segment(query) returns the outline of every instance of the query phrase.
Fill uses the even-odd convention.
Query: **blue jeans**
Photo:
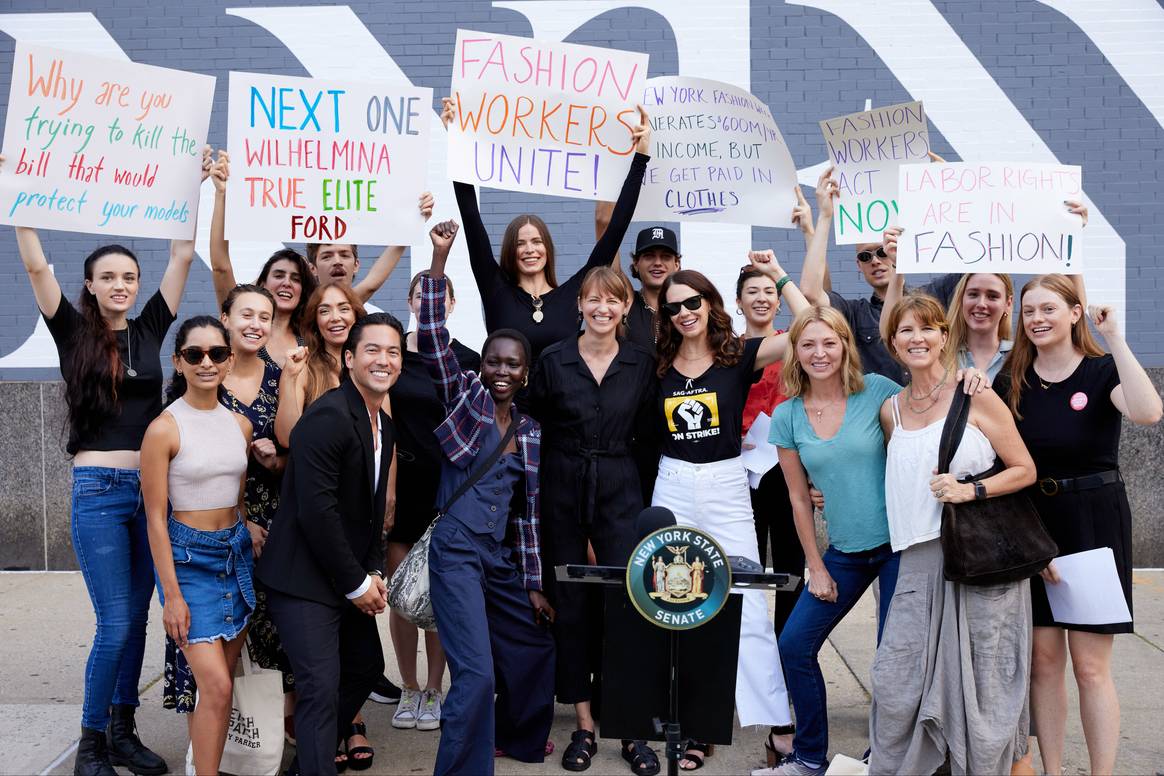
[[[878,643],[895,586],[900,556],[886,544],[867,551],[847,553],[830,546],[822,558],[825,566],[836,585],[838,596],[835,602],[820,601],[811,595],[806,584],[779,638],[781,659],[796,718],[795,752],[804,761],[822,764],[827,759],[828,739],[827,702],[825,684],[817,658],[821,647],[833,629],[848,613],[875,579],[880,579],[880,595],[877,632]]]
[[[138,689],[144,651],[147,619],[154,579],[138,470],[99,467],[74,467],[73,475],[71,534],[75,552],[96,616],[96,632],[86,667],[82,726],[103,731],[110,720],[110,704],[139,706]]]

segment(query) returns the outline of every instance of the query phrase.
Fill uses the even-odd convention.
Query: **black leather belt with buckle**
[[[1044,478],[1038,480],[1037,484],[1041,492],[1047,496],[1054,496],[1065,492],[1089,490],[1122,481],[1119,470],[1109,470],[1100,473],[1073,478],[1062,479]]]

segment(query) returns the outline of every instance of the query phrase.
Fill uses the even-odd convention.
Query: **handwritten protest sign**
[[[229,81],[228,114],[228,145],[232,172],[227,191],[226,235],[230,239],[273,239],[285,241],[410,244],[424,222],[416,204],[426,185],[432,89],[394,83],[374,84],[232,72]]]
[[[635,106],[646,77],[648,55],[601,48],[463,30],[458,30],[453,66],[452,93],[455,115],[448,132],[448,171],[453,180],[495,188],[587,199],[616,199],[628,171],[635,146],[630,131],[640,122]]]
[[[897,268],[902,273],[981,272],[1039,274],[1053,272],[1078,273],[1083,270],[1080,247],[1081,218],[1067,211],[1063,200],[1082,198],[1081,167],[1007,162],[904,165],[899,168],[899,224],[905,230],[899,241]]]
[[[826,120],[820,123],[839,190],[834,221],[834,236],[837,244],[853,244],[880,241],[883,230],[895,222],[898,210],[897,193],[899,165],[928,161],[929,144],[927,123],[921,101],[874,109]]]
[[[79,232],[178,239],[193,239],[198,203],[202,149],[205,143],[215,84],[213,77],[31,45],[16,42],[3,146],[6,159],[0,182],[0,223]]]
[[[636,220],[670,220],[792,227],[791,214],[795,205],[796,167],[768,106],[746,91],[719,81],[682,77],[664,77],[647,80],[642,101],[649,114],[652,127],[652,152],[635,216]]]

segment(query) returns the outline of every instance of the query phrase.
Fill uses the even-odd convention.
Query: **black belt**
[[[597,506],[598,472],[598,458],[624,457],[630,455],[630,447],[627,443],[616,441],[603,448],[592,448],[584,446],[575,438],[558,438],[548,443],[547,446],[569,454],[580,455],[583,460],[583,471],[581,475],[581,484],[584,490],[584,499],[581,520],[583,526],[589,528],[593,523]]]
[[[1093,489],[1123,481],[1119,470],[1109,470],[1100,473],[1065,479],[1043,478],[1037,481],[1038,488],[1045,496],[1054,496],[1063,493]]]

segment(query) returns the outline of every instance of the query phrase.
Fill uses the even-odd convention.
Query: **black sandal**
[[[597,746],[594,732],[583,729],[578,729],[572,734],[570,743],[563,753],[561,762],[563,769],[574,772],[586,771],[590,766],[592,759],[597,751]]]
[[[369,745],[351,747],[345,742],[347,749],[347,767],[353,771],[363,771],[371,767],[375,754],[374,748]],[[352,723],[348,736],[348,741],[352,737],[358,735],[367,738],[367,730],[366,723]],[[364,758],[357,755],[368,755]]]
[[[774,768],[780,765],[785,759],[791,755],[791,752],[785,753],[778,750],[774,745],[773,738],[777,736],[790,735],[794,734],[796,729],[794,724],[779,726],[772,726],[768,735],[765,739],[764,744],[769,768]]]
[[[683,771],[694,771],[698,770],[704,766],[706,758],[710,758],[714,752],[714,745],[690,740],[686,744],[684,754],[680,761],[687,761],[695,763],[693,767],[685,768],[680,764],[679,769]]]
[[[638,776],[656,776],[660,771],[660,762],[657,755],[645,740],[623,740],[621,754],[623,759],[629,763],[632,771]]]

